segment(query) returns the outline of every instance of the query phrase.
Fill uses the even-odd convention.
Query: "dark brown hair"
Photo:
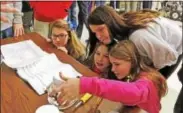
[[[117,41],[128,39],[129,36],[134,30],[146,27],[148,23],[153,21],[153,19],[159,16],[159,13],[155,11],[148,10],[144,10],[135,12],[128,12],[121,15],[118,14],[112,7],[106,6],[99,6],[89,15],[88,20],[88,25],[99,25],[104,24],[108,27],[108,31],[112,40],[115,39],[119,40]],[[95,35],[89,28],[89,41],[87,45],[87,49],[89,54],[91,54],[93,51],[98,40]]]

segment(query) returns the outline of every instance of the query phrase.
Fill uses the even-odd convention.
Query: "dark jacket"
[[[32,7],[31,9],[30,5],[28,1],[22,1],[22,12],[27,12],[32,11]]]

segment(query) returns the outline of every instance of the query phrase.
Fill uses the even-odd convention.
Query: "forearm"
[[[15,7],[18,11],[18,12],[13,14],[14,18],[13,19],[13,23],[18,24],[22,24],[22,19],[23,13],[21,12],[22,8],[22,2],[15,2],[13,3],[14,9]]]
[[[137,103],[141,101],[145,101],[147,100],[147,96],[149,92],[148,91],[147,84],[149,84],[145,81],[142,81],[131,83],[124,82],[111,80],[104,79],[100,79],[96,77],[82,77],[80,81],[80,93],[87,93],[87,92],[92,94],[95,95],[108,99],[113,101],[120,102],[131,105]]]

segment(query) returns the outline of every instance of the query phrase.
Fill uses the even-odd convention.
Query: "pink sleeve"
[[[134,82],[129,83],[125,82],[112,80],[102,79],[95,77],[81,77],[80,82],[80,93],[85,93],[87,92],[110,100],[123,103],[129,105],[134,105],[145,102],[148,100],[150,89],[151,91],[150,81],[146,79],[140,79]]]

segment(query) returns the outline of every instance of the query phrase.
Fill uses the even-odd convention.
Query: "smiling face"
[[[89,25],[90,28],[93,33],[95,33],[96,36],[99,41],[105,44],[110,44],[111,42],[111,40],[109,32],[107,26],[104,24],[100,25]]]
[[[108,55],[109,55],[108,50],[108,48],[104,45],[99,45],[99,46],[96,50],[94,56],[94,61],[96,68],[100,70],[102,72],[106,71],[104,70],[107,69],[109,67],[110,63]]]
[[[127,61],[115,58],[111,56],[109,56],[110,61],[112,65],[112,70],[117,78],[121,80],[122,79],[126,77],[128,75],[129,75],[131,68],[131,62],[129,61]]]
[[[51,37],[53,44],[57,47],[65,47],[67,44],[69,39],[68,32],[63,28],[58,28],[54,27],[52,30],[52,34]]]

